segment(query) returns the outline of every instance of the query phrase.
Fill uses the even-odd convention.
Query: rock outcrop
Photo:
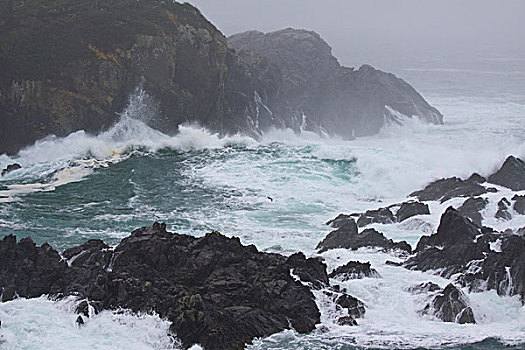
[[[472,290],[479,290],[494,289],[501,295],[520,295],[525,302],[525,239],[519,235],[498,233],[491,230],[480,230],[468,219],[459,214],[456,210],[449,207],[442,216],[437,232],[430,236],[422,236],[415,250],[417,254],[409,258],[404,264],[406,268],[427,271],[434,271],[447,278],[454,276],[458,282]]]
[[[304,129],[316,131],[322,130],[348,138],[358,136],[375,134],[386,122],[401,123],[404,115],[408,118],[416,116],[428,123],[442,124],[442,115],[432,107],[407,83],[391,74],[377,70],[367,64],[357,69],[342,67],[331,53],[331,47],[315,32],[289,28],[265,34],[258,31],[250,31],[233,35],[228,38],[228,42],[239,50],[247,50],[266,57],[271,64],[278,67],[283,79],[279,86],[278,95],[287,104],[269,107],[276,115],[290,115],[286,118],[297,123],[291,127],[300,126]]]
[[[17,163],[12,163],[14,164],[9,164],[6,168],[2,170],[1,175],[2,176],[4,176],[13,171],[17,170],[21,168],[21,165]]]
[[[513,156],[509,156],[505,161],[501,168],[496,172],[490,176],[489,175],[488,181],[492,183],[506,187],[511,189],[515,191],[520,191],[525,190],[525,162],[522,160]]]
[[[371,268],[371,264],[368,262],[364,263],[356,261],[350,261],[344,265],[340,266],[333,271],[328,275],[330,278],[334,278],[340,281],[346,281],[352,279],[361,279],[367,277],[378,278],[382,276],[378,273],[375,269]]]
[[[329,47],[316,33],[298,30],[286,30],[270,35],[284,47],[261,54],[255,46],[245,51],[243,35],[233,37],[229,42],[240,50],[231,47],[222,33],[191,4],[157,0],[148,1],[114,0],[98,2],[50,0],[43,5],[40,1],[8,0],[0,4],[0,153],[12,153],[50,134],[64,136],[81,129],[89,133],[97,133],[115,123],[133,95],[137,97],[141,110],[141,117],[147,124],[168,134],[176,132],[181,123],[196,122],[220,134],[241,132],[256,138],[271,127],[315,130],[348,136],[373,134],[378,131],[386,119],[396,119],[399,112],[409,116],[416,115],[430,122],[441,123],[442,115],[430,105],[408,84],[392,75],[364,66],[357,71],[341,67],[331,53]]]
[[[262,337],[293,327],[298,333],[310,332],[320,320],[320,314],[311,291],[307,285],[327,285],[326,265],[317,259],[308,259],[301,253],[286,257],[280,255],[259,252],[254,246],[243,246],[237,238],[228,238],[215,231],[199,238],[167,232],[164,225],[156,223],[152,226],[138,229],[112,249],[99,240],[91,240],[80,246],[67,249],[61,255],[47,244],[37,247],[30,238],[21,239],[18,243],[13,235],[6,236],[0,243],[0,285],[3,302],[16,296],[35,297],[45,294],[60,296],[75,294],[79,296],[78,313],[90,317],[90,307],[96,313],[103,309],[127,308],[137,312],[154,311],[171,322],[171,329],[180,339],[186,348],[197,342],[207,349],[241,349],[255,337]],[[364,306],[360,301],[343,293],[337,293],[338,304],[348,309],[353,319],[364,313]]]
[[[445,322],[453,322],[461,324],[470,323],[476,323],[472,309],[468,304],[468,301],[464,293],[453,285],[449,284],[436,296],[432,300],[424,309],[422,313],[431,314]]]

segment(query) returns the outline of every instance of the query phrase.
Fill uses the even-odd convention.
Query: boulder
[[[480,197],[469,197],[458,209],[458,213],[472,221],[472,223],[478,227],[481,227],[483,218],[480,212],[485,208],[488,203],[488,200]]]
[[[348,242],[350,238],[358,233],[358,229],[356,223],[354,219],[350,217],[347,217],[344,222],[338,221],[337,227],[338,226],[337,230],[331,232],[318,244],[316,248],[319,252],[323,252],[330,249],[343,248],[347,248]]]
[[[468,301],[464,293],[453,285],[450,284],[445,287],[443,291],[433,298],[433,299],[424,309],[422,313],[431,314],[445,322],[453,322],[462,324],[467,323],[476,323],[472,310],[468,305]]]
[[[326,225],[330,226],[334,228],[339,228],[353,220],[354,220],[350,215],[344,214],[340,214],[335,218],[326,222]]]
[[[381,277],[379,273],[374,269],[371,266],[369,262],[364,263],[356,261],[350,261],[344,265],[337,268],[328,275],[330,278],[334,278],[340,281],[346,281],[352,279],[361,279],[367,277],[372,277],[377,278]]]
[[[362,317],[365,313],[365,306],[363,302],[356,298],[347,294],[343,294],[336,299],[336,304],[342,308],[347,310],[349,316],[355,319]]]
[[[420,202],[411,201],[402,203],[396,214],[396,218],[399,223],[413,216],[418,215],[429,215],[430,213],[428,205]]]
[[[426,294],[431,292],[435,292],[442,289],[441,288],[440,286],[432,282],[426,282],[417,285],[411,286],[407,289],[407,291],[413,294]]]
[[[376,210],[368,210],[363,214],[360,215],[357,221],[357,226],[362,227],[372,223],[376,223],[387,224],[395,222],[395,218],[393,214],[389,208],[380,208]]]
[[[495,218],[506,220],[508,220],[512,219],[512,216],[508,210],[510,207],[510,203],[507,198],[503,197],[498,203],[498,209],[496,213],[495,214]]]
[[[493,174],[489,176],[488,180],[489,182],[509,188],[515,191],[520,191],[525,190],[525,163],[520,159],[513,156],[509,156],[505,161],[501,168]]]
[[[21,168],[21,165],[17,163],[14,163],[9,165],[4,169],[2,170],[1,175],[2,176],[4,176],[13,171],[17,170]]]
[[[428,185],[422,190],[416,191],[410,194],[411,197],[416,197],[421,201],[435,201],[440,200],[442,203],[454,197],[474,197],[488,192],[488,189],[478,183],[479,179],[475,177],[472,177],[466,180],[463,180],[457,177],[451,177],[453,178],[441,179],[433,182]],[[495,191],[493,189],[489,191]]]
[[[512,198],[513,202],[514,200],[513,208],[518,214],[525,215],[525,195],[514,195]]]

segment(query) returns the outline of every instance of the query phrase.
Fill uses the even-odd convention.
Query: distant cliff
[[[444,118],[439,111],[427,103],[421,95],[407,83],[392,74],[379,71],[368,65],[364,65],[358,69],[342,67],[331,53],[331,47],[315,32],[289,28],[265,34],[258,31],[250,31],[234,35],[228,38],[229,44],[239,50],[246,50],[265,56],[271,65],[275,65],[280,71],[280,82],[276,97],[277,105],[273,106],[275,112],[281,116],[291,112],[296,120],[300,118],[304,128],[316,131],[323,130],[331,134],[337,134],[347,137],[376,134],[386,121],[400,122],[400,118],[415,116],[428,123],[442,124]]]
[[[224,36],[194,6],[168,1],[107,0],[101,1],[65,0],[0,0],[0,153],[12,153],[50,134],[64,136],[81,129],[94,134],[112,125],[126,106],[129,97],[140,85],[150,97],[157,115],[147,121],[150,125],[167,133],[175,133],[179,124],[194,121],[222,134],[240,132],[256,137],[271,127],[303,128],[345,135],[366,135],[376,133],[384,122],[384,116],[393,117],[393,110],[409,116],[416,115],[431,122],[440,123],[442,118],[438,111],[428,105],[418,93],[400,79],[369,67],[363,67],[357,71],[341,67],[330,52],[330,47],[314,32],[288,30],[267,34],[249,32],[232,37],[229,44]]]

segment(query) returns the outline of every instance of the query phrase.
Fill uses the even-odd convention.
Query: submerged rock
[[[335,269],[335,270],[328,275],[330,278],[334,278],[341,281],[346,281],[352,279],[361,279],[367,277],[371,277],[378,278],[382,276],[378,273],[375,269],[371,268],[370,262],[363,263],[356,261],[349,261],[348,263]]]
[[[111,251],[101,240],[91,240],[82,245],[64,251],[63,258],[47,244],[37,247],[29,237],[16,242],[14,235],[6,236],[0,243],[0,284],[4,301],[10,299],[16,294],[25,297],[36,297],[44,294],[55,295],[77,295],[86,300],[79,302],[77,313],[88,315],[90,306],[97,312],[103,309],[127,308],[135,312],[155,312],[172,323],[170,328],[181,340],[185,347],[198,343],[207,349],[241,348],[255,337],[264,337],[291,327],[301,334],[311,331],[320,320],[320,314],[311,291],[304,283],[321,284],[327,283],[326,266],[317,259],[308,259],[301,253],[286,257],[280,255],[259,252],[254,246],[243,246],[237,238],[228,238],[215,231],[199,238],[167,232],[165,225],[156,224],[138,229]],[[353,313],[364,311],[357,305],[352,305],[347,301],[343,305]]]
[[[467,323],[476,323],[472,310],[468,305],[468,301],[464,293],[453,285],[451,283],[445,287],[443,291],[439,294],[427,305],[423,311],[423,313],[432,314],[438,318],[445,322],[453,322],[462,324]]]
[[[501,168],[496,172],[490,176],[489,175],[488,181],[492,183],[506,187],[511,189],[515,191],[520,191],[525,190],[525,163],[520,159],[513,156],[509,156],[505,161]]]
[[[21,165],[17,163],[14,163],[9,165],[4,169],[2,170],[1,175],[2,176],[4,176],[13,171],[17,170],[21,168]]]
[[[412,286],[408,288],[407,287],[407,291],[413,294],[422,294],[436,291],[441,290],[441,287],[435,283],[431,282],[427,282]]]

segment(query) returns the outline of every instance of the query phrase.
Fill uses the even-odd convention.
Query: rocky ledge
[[[328,278],[325,264],[316,258],[306,258],[301,252],[288,257],[260,252],[252,245],[243,247],[238,238],[229,238],[217,232],[212,232],[201,238],[167,232],[164,224],[157,224],[135,230],[116,247],[112,249],[100,240],[90,240],[79,246],[65,250],[60,254],[46,243],[39,247],[29,238],[20,239],[19,243],[13,235],[6,236],[0,243],[0,282],[2,302],[18,296],[35,297],[45,294],[58,297],[76,294],[79,298],[77,312],[88,316],[90,306],[95,310],[124,308],[139,312],[155,312],[172,323],[170,329],[181,341],[185,348],[197,343],[208,349],[240,349],[257,337],[264,337],[291,327],[300,333],[310,332],[321,319],[311,288],[322,288],[331,295],[338,308],[346,308],[348,316],[341,317],[340,324],[356,325],[355,319],[365,313],[364,305],[359,300],[328,286]],[[77,321],[80,325],[84,321],[81,315]]]

